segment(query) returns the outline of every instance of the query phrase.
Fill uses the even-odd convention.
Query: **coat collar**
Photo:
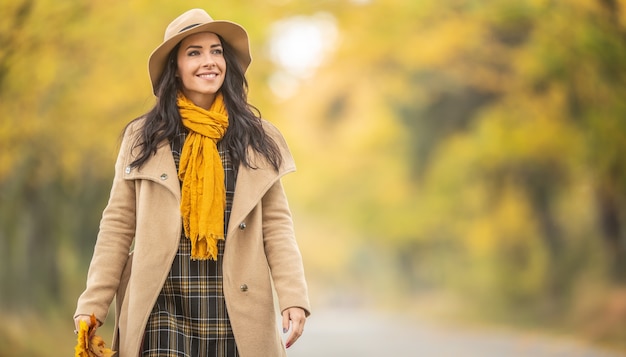
[[[292,156],[283,137],[274,126],[264,121],[264,128],[277,144],[282,156],[282,164],[277,172],[270,164],[253,150],[249,150],[250,160],[256,168],[250,168],[240,165],[238,171],[232,207],[227,234],[234,230],[241,222],[261,200],[270,187],[286,174],[295,171],[295,164]],[[136,155],[136,148],[127,150],[128,154],[125,160],[124,173],[124,178],[129,180],[140,179],[150,180],[163,185],[171,192],[179,204],[181,199],[180,182],[169,142],[166,141],[159,145],[153,157],[146,161],[141,168],[131,168],[130,164]]]
[[[158,146],[157,151],[152,158],[146,161],[142,167],[138,168],[131,168],[130,164],[134,159],[134,155],[128,155],[125,162],[125,179],[133,180],[138,179],[147,179],[164,185],[173,194],[179,203],[181,199],[180,183],[178,176],[174,160],[169,143],[165,142]]]

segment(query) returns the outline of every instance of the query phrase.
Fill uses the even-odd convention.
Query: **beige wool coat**
[[[86,288],[77,302],[76,316],[94,314],[101,322],[105,321],[109,306],[116,299],[116,329],[112,348],[118,351],[117,357],[138,357],[147,320],[167,276],[178,248],[182,225],[179,206],[181,197],[179,181],[169,143],[165,142],[158,147],[156,154],[139,169],[129,167],[136,154],[134,146],[142,120],[129,125],[125,133],[115,167],[115,173],[109,201],[104,211],[88,274]],[[274,126],[264,121],[264,130],[278,143],[284,162],[277,173],[262,157],[250,150],[250,156],[257,169],[239,167],[223,259],[223,290],[232,328],[241,357],[264,357],[287,356],[277,324],[276,304],[281,311],[291,307],[302,307],[309,316],[310,310],[301,256],[295,239],[291,215],[280,179],[284,175],[295,170],[293,159],[282,136]],[[278,300],[274,302],[273,287]]]

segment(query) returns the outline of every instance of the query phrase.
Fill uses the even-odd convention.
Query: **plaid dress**
[[[238,357],[238,352],[226,308],[222,287],[223,278],[222,263],[224,248],[224,239],[218,242],[218,260],[190,260],[191,242],[182,232],[178,250],[167,278],[150,315],[146,326],[141,355],[143,357],[195,357],[200,356],[223,357]],[[218,149],[225,173],[226,203],[224,230],[226,232],[232,204],[236,175],[227,150],[219,142]],[[170,144],[178,171],[180,156],[187,132],[183,130]]]

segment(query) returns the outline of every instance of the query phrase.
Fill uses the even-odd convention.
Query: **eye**
[[[216,48],[211,51],[212,54],[217,55],[222,55],[223,53],[223,49],[219,48]]]
[[[193,51],[189,51],[187,54],[187,56],[196,56],[200,54],[201,53],[197,50],[191,50]]]

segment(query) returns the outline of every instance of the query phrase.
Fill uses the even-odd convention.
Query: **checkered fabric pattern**
[[[191,244],[182,232],[179,248],[166,281],[149,317],[145,332],[141,355],[143,357],[196,357],[200,356],[223,357],[237,357],[238,353],[226,308],[222,287],[223,278],[222,263],[224,248],[224,240],[218,242],[218,261],[209,260],[195,261],[190,260]],[[228,224],[234,192],[236,175],[227,150],[218,142],[218,149],[225,172],[226,202],[224,233]],[[186,135],[186,130],[177,135],[171,143],[172,153],[178,170],[180,155]]]

